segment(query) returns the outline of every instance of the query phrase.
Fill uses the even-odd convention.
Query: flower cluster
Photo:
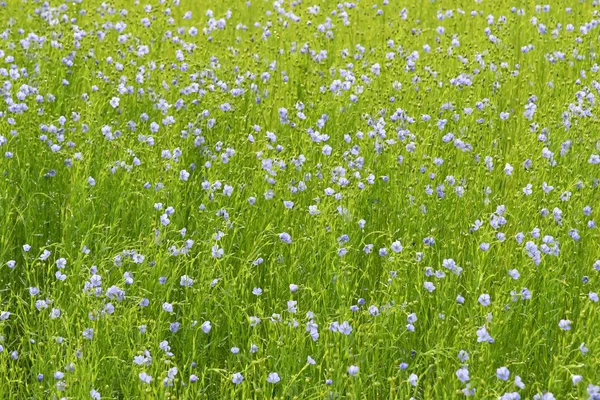
[[[465,3],[366,1],[355,2],[130,0],[5,1],[0,1],[0,172],[0,376],[7,398],[401,398],[600,399],[597,370],[599,349],[600,231],[600,136],[596,131],[600,77],[596,48],[600,23],[599,0],[560,2],[548,5],[500,0]]]

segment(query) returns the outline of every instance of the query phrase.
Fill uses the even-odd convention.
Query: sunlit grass
[[[464,397],[553,399],[593,398],[600,379],[598,296],[600,254],[598,229],[600,149],[595,99],[600,90],[596,65],[597,7],[591,1],[558,2],[547,10],[540,4],[499,1],[314,3],[197,1],[122,1],[42,2],[8,0],[0,8],[0,71],[4,104],[0,112],[0,250],[0,398],[119,398],[439,399]]]

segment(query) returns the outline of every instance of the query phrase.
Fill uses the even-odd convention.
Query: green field
[[[600,133],[598,121],[600,17],[596,1],[556,1],[548,6],[530,1],[329,1],[135,0],[5,0],[0,4],[0,329],[0,399],[386,399],[600,399],[600,252]]]

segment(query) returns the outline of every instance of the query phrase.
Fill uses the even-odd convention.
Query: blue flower
[[[287,244],[291,244],[292,243],[292,239],[291,235],[285,232],[284,232],[280,234],[279,233],[279,237],[281,241]]]

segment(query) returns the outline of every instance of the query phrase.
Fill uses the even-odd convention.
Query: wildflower
[[[268,383],[275,384],[279,382],[281,380],[279,375],[275,372],[270,372],[266,380]]]
[[[194,282],[191,278],[186,275],[182,275],[180,279],[180,286],[186,287],[190,287],[192,286]]]
[[[110,99],[110,104],[113,108],[117,108],[118,107],[120,103],[120,99],[117,97],[112,97],[111,101]]]
[[[418,376],[416,374],[412,373],[409,377],[409,382],[411,385],[416,387],[418,382]]]
[[[141,372],[140,374],[139,372],[139,377],[141,381],[147,384],[150,384],[153,379],[153,377],[149,375],[145,372]]]
[[[501,367],[496,370],[496,374],[498,378],[504,381],[508,380],[510,374],[509,370],[505,367]]]
[[[570,320],[566,320],[562,319],[564,320],[560,320],[558,326],[559,324],[560,329],[564,330],[565,331],[571,330],[571,322]]]
[[[279,233],[279,237],[281,241],[287,244],[291,244],[292,240],[291,235],[285,232],[280,234]]]
[[[470,380],[469,373],[468,369],[463,367],[456,371],[456,375],[459,380],[463,383],[467,382]]]
[[[491,304],[490,294],[483,294],[479,296],[478,302],[483,306],[487,306]]]
[[[525,389],[525,385],[522,380],[520,376],[518,375],[516,375],[514,379],[515,383],[516,386],[521,389]]]
[[[345,335],[349,335],[352,331],[353,330],[349,323],[346,321],[345,320],[342,324],[341,323],[337,329],[338,331],[339,332]]]
[[[353,365],[348,368],[348,374],[351,376],[355,376],[357,375],[359,371],[359,367],[354,365]]]
[[[482,326],[482,327],[478,329],[476,333],[477,335],[477,342],[483,342],[494,343],[494,339],[489,335],[485,326]]]

